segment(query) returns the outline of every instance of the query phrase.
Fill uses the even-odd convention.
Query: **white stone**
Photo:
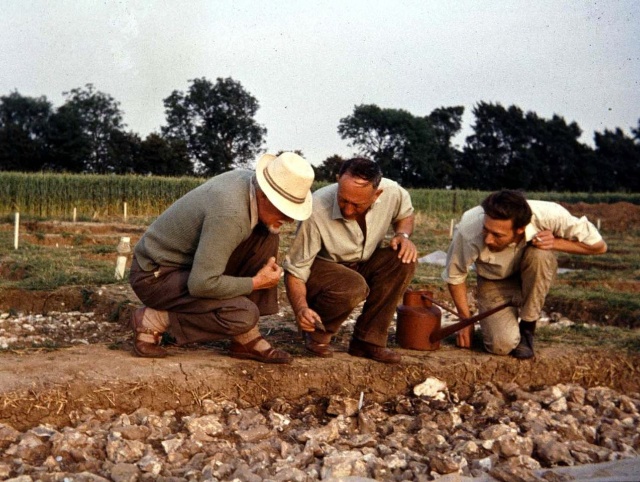
[[[437,378],[433,377],[429,377],[422,383],[414,387],[413,391],[416,396],[434,397],[445,390],[446,390],[447,386],[445,382]]]

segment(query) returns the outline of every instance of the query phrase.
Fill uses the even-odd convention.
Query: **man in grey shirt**
[[[338,177],[338,183],[320,189],[314,193],[313,212],[310,218],[300,224],[295,238],[283,264],[287,293],[299,327],[306,333],[306,349],[316,356],[329,357],[332,353],[329,345],[332,337],[351,313],[361,302],[365,301],[361,314],[357,319],[348,354],[387,363],[398,363],[401,359],[400,355],[386,347],[389,327],[399,300],[413,277],[417,255],[416,247],[410,239],[414,223],[413,207],[408,192],[393,181],[383,178],[379,165],[368,159],[356,158],[343,162]],[[391,225],[395,231],[386,248],[382,243]]]
[[[481,313],[509,301],[521,302],[519,308],[515,306],[500,311],[480,321],[485,349],[492,353],[502,355],[510,354],[520,360],[534,357],[533,342],[536,325],[557,269],[557,260],[553,251],[575,254],[592,255],[606,253],[607,247],[596,227],[584,217],[576,218],[558,203],[527,200],[521,192],[504,190],[489,195],[481,204],[464,213],[456,229],[448,250],[446,265],[442,276],[448,287],[460,317],[466,318],[471,316],[467,298],[467,276],[471,266],[475,265],[477,276],[477,301]],[[457,345],[470,348],[473,325],[457,333]]]
[[[276,263],[279,241],[278,231],[283,223],[304,220],[311,214],[312,198],[310,190],[314,177],[312,166],[299,155],[286,152],[277,157],[267,154],[261,157],[254,172],[247,170],[234,170],[214,177],[180,198],[152,223],[135,247],[130,276],[131,286],[145,306],[133,312],[131,321],[134,337],[134,354],[143,357],[164,357],[167,353],[159,344],[161,335],[166,332],[173,337],[178,345],[231,338],[230,355],[270,363],[288,363],[292,360],[288,353],[274,348],[260,336],[257,326],[259,316],[278,312],[277,287],[283,269]]]

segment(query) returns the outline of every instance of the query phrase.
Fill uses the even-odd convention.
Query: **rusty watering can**
[[[412,291],[408,289],[403,298],[403,305],[397,306],[397,327],[396,338],[400,347],[417,350],[437,350],[440,346],[440,340],[462,329],[503,309],[515,305],[512,300],[482,313],[466,318],[462,318],[457,323],[441,328],[441,312],[434,304],[459,317],[459,314],[434,300],[432,292],[425,290]]]
[[[430,291],[424,290],[408,290],[404,293],[403,300],[403,304],[397,307],[396,340],[400,347],[408,349],[426,351],[435,350],[439,348],[440,344],[439,340],[431,341],[430,337],[431,333],[440,329],[441,323],[441,311],[432,303],[431,298],[434,294]]]

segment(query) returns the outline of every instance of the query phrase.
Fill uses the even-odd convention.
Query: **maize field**
[[[5,215],[18,212],[25,216],[43,219],[71,220],[75,208],[79,219],[99,219],[122,215],[126,202],[128,215],[153,217],[157,216],[176,200],[189,191],[204,182],[205,178],[125,175],[100,175],[0,172],[0,214]],[[476,190],[409,189],[414,207],[417,211],[436,216],[457,217],[466,210],[480,203],[489,192]],[[594,203],[612,203],[622,201],[640,205],[640,193],[546,193],[527,193],[529,198],[571,203],[581,202]],[[317,182],[313,189],[327,184]]]

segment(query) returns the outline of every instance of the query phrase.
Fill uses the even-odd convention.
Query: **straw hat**
[[[293,152],[285,152],[277,156],[265,154],[257,162],[256,173],[259,186],[273,205],[284,214],[292,219],[301,221],[306,219],[311,215],[312,203],[311,185],[314,179],[314,172],[312,166],[303,158]]]

